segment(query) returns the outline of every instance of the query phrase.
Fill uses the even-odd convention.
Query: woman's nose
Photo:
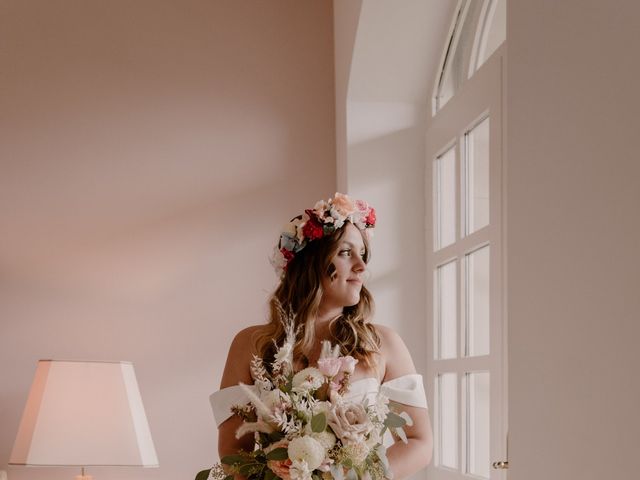
[[[366,269],[366,265],[364,261],[361,256],[358,256],[354,265],[353,269],[357,272],[361,272],[365,270]]]

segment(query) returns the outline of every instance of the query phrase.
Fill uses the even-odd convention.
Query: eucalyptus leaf
[[[403,411],[398,415],[401,416],[403,418],[408,426],[413,426],[413,420],[409,414],[407,412]]]
[[[311,428],[314,433],[321,433],[326,429],[327,423],[326,415],[322,412],[313,416],[311,420]]]
[[[228,455],[223,457],[222,457],[220,461],[224,464],[227,465],[232,465],[242,463],[246,462],[245,461],[245,457],[241,455]]]
[[[274,443],[284,438],[284,434],[282,432],[278,431],[274,431],[274,432],[268,434],[268,438],[270,442],[270,443]]]
[[[266,456],[267,460],[286,460],[288,457],[288,453],[287,448],[281,447],[279,447],[269,452]]]
[[[199,471],[195,478],[195,480],[207,480],[209,477],[210,473],[210,469]]]
[[[265,472],[265,475],[264,480],[274,480],[277,478],[278,478],[274,472],[267,468]]]
[[[384,422],[385,426],[391,429],[402,427],[406,424],[406,420],[396,413],[389,411],[387,417]]]
[[[255,471],[255,464],[246,464],[241,466],[240,467],[238,471],[241,475],[248,476]]]
[[[405,444],[409,442],[408,441],[406,434],[402,428],[397,428],[394,430],[396,434]]]

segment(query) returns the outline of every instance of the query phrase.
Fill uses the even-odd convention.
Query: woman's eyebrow
[[[360,250],[363,250],[363,252],[366,248],[364,244],[357,245],[349,241],[343,241],[342,243],[343,245],[347,245],[352,248],[358,248],[358,246],[360,246]]]

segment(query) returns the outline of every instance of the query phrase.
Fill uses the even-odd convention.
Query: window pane
[[[456,221],[456,152],[454,146],[445,153],[437,158],[434,163],[434,204],[435,208],[434,217],[434,232],[435,236],[434,240],[435,250],[439,249],[451,244],[456,240],[456,231],[455,227]]]
[[[438,439],[437,448],[440,466],[454,468],[458,468],[458,409],[457,400],[458,396],[457,387],[457,374],[452,373],[438,375],[438,409],[439,413],[438,432]]]
[[[480,42],[478,48],[478,57],[476,69],[480,67],[506,39],[506,0],[491,0],[486,11],[485,17],[479,25],[483,30],[480,37]]]
[[[457,262],[453,261],[441,266],[436,271],[434,299],[435,297],[435,323],[436,331],[434,337],[435,341],[434,350],[436,359],[456,358],[457,354],[456,348],[457,340]]]
[[[489,269],[490,265],[489,246],[485,246],[467,255],[465,261],[465,290],[466,294],[465,311],[466,320],[465,325],[466,355],[471,356],[485,355],[489,354],[489,342],[490,334],[489,311],[490,304],[489,293]]]
[[[486,118],[465,135],[465,159],[463,172],[465,188],[465,234],[472,233],[489,224],[489,146],[490,120]]]
[[[468,69],[477,25],[482,8],[482,1],[476,0],[464,0],[461,5],[451,39],[449,44],[439,82],[436,98],[436,111],[446,104],[454,95],[468,75]]]
[[[489,478],[490,452],[490,376],[489,372],[466,373],[467,402],[466,407],[467,416],[466,435],[467,454],[466,465],[466,472],[480,477]]]

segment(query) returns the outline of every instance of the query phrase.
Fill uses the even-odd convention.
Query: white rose
[[[288,457],[293,463],[304,462],[310,471],[317,469],[321,465],[325,458],[325,449],[319,441],[310,436],[295,437],[288,445]]]
[[[327,420],[329,425],[338,438],[339,438],[345,443],[364,441],[366,435],[370,433],[373,429],[373,425],[367,414],[365,407],[361,404],[352,402],[344,402],[338,401],[329,412]]]
[[[321,432],[313,432],[310,434],[312,438],[316,439],[323,447],[327,451],[331,449],[336,443],[336,438],[334,434],[328,431]]]

